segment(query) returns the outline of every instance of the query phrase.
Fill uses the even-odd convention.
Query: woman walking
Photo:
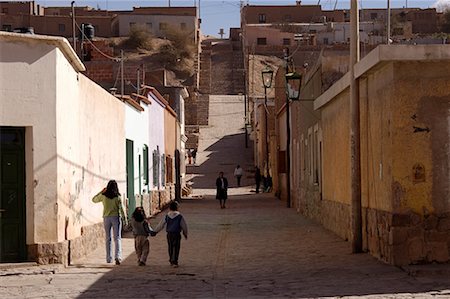
[[[103,202],[103,215],[106,243],[106,259],[107,263],[112,263],[112,258],[111,229],[113,232],[115,247],[115,261],[116,265],[120,265],[122,260],[121,237],[122,221],[125,220],[125,215],[122,207],[122,203],[116,180],[110,180],[105,188],[91,199],[95,203]]]
[[[225,207],[225,203],[227,199],[227,195],[228,183],[227,179],[224,177],[224,173],[220,171],[219,176],[216,180],[216,192],[217,190],[216,196],[216,200],[217,198],[220,202],[220,205],[223,210]]]

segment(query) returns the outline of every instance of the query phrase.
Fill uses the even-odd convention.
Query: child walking
[[[188,230],[187,225],[182,214],[178,210],[178,202],[172,201],[169,205],[169,211],[166,216],[162,219],[154,231],[157,233],[166,227],[168,247],[169,259],[170,264],[174,267],[178,267],[178,260],[180,248],[181,238],[181,233],[182,231],[186,240],[188,235]]]
[[[131,223],[135,240],[135,249],[138,261],[137,261],[139,266],[145,266],[149,252],[149,243],[148,236],[154,236],[155,234],[151,227],[149,225],[146,219],[145,210],[141,207],[137,207],[132,215]]]

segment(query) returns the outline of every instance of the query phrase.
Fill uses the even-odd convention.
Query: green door
[[[22,261],[26,259],[26,243],[25,200],[25,128],[0,127],[0,157],[1,161],[0,178],[0,262],[11,262]]]
[[[133,152],[134,154],[133,145],[133,141],[127,139],[126,142],[126,164],[127,182],[127,186],[128,208],[128,217],[131,218],[131,214],[132,214],[136,207],[135,197],[134,182],[134,159]]]

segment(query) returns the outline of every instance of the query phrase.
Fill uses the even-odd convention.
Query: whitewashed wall
[[[66,238],[71,239],[81,235],[81,227],[102,221],[102,204],[92,204],[91,198],[103,188],[109,179],[118,180],[120,191],[125,192],[125,115],[123,103],[81,74],[77,72],[67,58],[65,51],[39,37],[25,37],[11,41],[4,37],[0,38],[0,126],[26,127],[26,204],[27,244],[61,242]]]
[[[56,121],[55,117],[56,111],[56,63],[58,50],[53,46],[32,41],[28,43],[22,42],[7,42],[0,40],[0,126],[11,126],[26,127],[26,216],[27,244],[42,242],[48,242],[55,241],[57,237],[56,215],[57,209],[57,190],[56,127]]]
[[[159,147],[159,151],[160,155],[164,154],[165,150],[164,133],[164,116],[165,106],[150,92],[148,96],[152,104],[149,108],[149,168],[150,190],[158,190],[158,186],[153,185],[154,180],[153,171],[153,151]],[[159,188],[162,189],[163,187],[161,183],[162,181],[161,170],[160,168],[159,175]]]
[[[126,119],[125,123],[126,131],[126,139],[133,140],[134,160],[134,186],[135,194],[140,194],[144,190],[148,192],[151,182],[150,180],[149,185],[144,185],[144,168],[143,161],[144,163],[143,151],[144,145],[149,146],[149,110],[151,106],[141,103],[141,107],[145,110],[140,112],[128,104],[126,104]],[[149,165],[151,161],[151,153],[149,153]],[[141,157],[141,162],[139,166],[139,154]],[[141,188],[139,188],[139,178],[141,181]],[[141,173],[139,173],[139,169],[141,169]]]
[[[57,65],[57,119],[58,195],[58,241],[64,240],[66,221],[67,221],[67,236],[69,240],[79,236],[81,227],[97,223],[102,221],[102,204],[95,204],[91,202],[91,198],[105,187],[108,181],[112,179],[117,181],[121,193],[126,194],[125,141],[125,117],[124,104],[88,78],[81,74],[77,74],[70,68],[66,59],[60,53]]]

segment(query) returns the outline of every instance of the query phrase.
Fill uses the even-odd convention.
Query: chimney
[[[301,6],[301,2],[303,1],[300,0],[296,0],[296,4],[297,6]]]

